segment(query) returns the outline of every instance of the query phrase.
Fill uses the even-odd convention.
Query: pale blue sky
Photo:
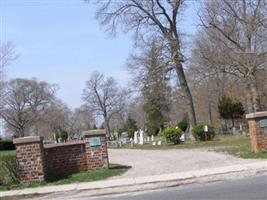
[[[124,67],[123,67],[129,54],[132,50],[133,42],[130,34],[120,34],[115,38],[110,38],[99,25],[94,17],[95,11],[95,7],[91,4],[87,4],[82,1],[44,1],[26,1],[0,0],[2,3],[2,42],[10,41],[15,45],[20,57],[7,68],[6,73],[8,79],[20,77],[27,78],[35,78],[52,83],[58,84],[60,88],[57,95],[60,98],[72,108],[82,105],[81,96],[86,81],[89,77],[90,73],[97,70],[115,78],[122,85],[126,85],[130,77]],[[183,22],[183,31],[190,34],[195,31],[196,18],[193,6],[189,6],[185,14]]]

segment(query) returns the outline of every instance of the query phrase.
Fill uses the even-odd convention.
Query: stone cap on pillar
[[[106,130],[104,129],[97,129],[93,130],[83,131],[82,134],[85,138],[96,136],[106,136]]]
[[[246,115],[246,119],[251,119],[260,118],[267,117],[267,111],[262,111],[264,112],[259,112],[251,113]]]
[[[13,139],[13,143],[16,144],[32,143],[42,142],[43,141],[43,137],[39,136],[26,136],[28,137],[24,137]]]

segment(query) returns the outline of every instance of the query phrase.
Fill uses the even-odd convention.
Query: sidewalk
[[[177,185],[183,184],[184,181],[189,180],[192,182],[196,181],[202,177],[210,177],[218,175],[233,173],[244,172],[248,172],[253,171],[257,173],[260,172],[267,172],[267,161],[259,161],[261,162],[249,163],[250,164],[235,165],[224,167],[205,169],[193,171],[178,173],[167,174],[142,177],[122,179],[110,180],[92,182],[84,183],[78,183],[65,185],[55,186],[49,186],[19,190],[0,192],[0,199],[5,199],[2,197],[24,197],[28,195],[46,195],[54,193],[59,193],[79,191],[90,191],[106,189],[112,189],[126,187],[144,186],[148,184],[168,183],[169,182],[175,183]]]

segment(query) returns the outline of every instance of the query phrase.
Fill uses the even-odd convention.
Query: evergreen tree
[[[168,84],[168,80],[166,74],[168,71],[168,63],[166,58],[164,54],[164,46],[160,41],[154,38],[141,48],[141,53],[138,55],[132,55],[128,64],[128,67],[131,73],[135,74],[134,80],[134,84],[139,88],[144,99],[143,109],[146,114],[146,121],[145,125],[149,134],[157,134],[160,130],[164,128],[164,123],[168,121],[169,101],[168,97],[170,92],[170,88]]]
[[[234,128],[234,120],[243,116],[245,112],[243,106],[241,102],[234,98],[232,97],[224,96],[219,100],[218,109],[219,113],[221,118],[225,119],[229,119],[232,121],[232,125]]]
[[[133,138],[134,136],[134,132],[138,130],[137,124],[136,121],[129,116],[126,121],[121,131],[119,132],[123,132],[125,131],[127,132],[129,137]]]
[[[164,128],[164,122],[166,121],[165,118],[162,113],[161,108],[160,102],[159,102],[154,99],[151,99],[147,101],[144,106],[144,111],[145,111],[147,115],[146,120],[147,120],[146,124],[147,130],[149,134],[156,134],[161,130]]]
[[[164,128],[164,122],[166,122],[168,117],[167,112],[168,114],[168,103],[167,98],[169,90],[169,86],[167,84],[166,73],[166,69],[165,65],[163,61],[161,47],[156,45],[155,41],[153,41],[150,46],[146,53],[147,60],[146,65],[147,72],[143,84],[142,93],[146,102],[143,107],[146,114],[146,126],[149,134],[156,134]]]

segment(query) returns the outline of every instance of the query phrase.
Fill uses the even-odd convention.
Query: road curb
[[[262,161],[258,162],[240,165],[235,165],[216,168],[212,168],[193,171],[177,173],[167,174],[133,178],[109,180],[92,182],[84,183],[80,183],[64,185],[56,186],[46,186],[37,188],[33,188],[18,190],[4,192],[0,192],[0,199],[14,199],[21,198],[29,196],[47,195],[53,193],[75,192],[84,191],[96,191],[93,193],[100,196],[102,190],[104,194],[109,192],[103,190],[113,190],[117,188],[122,188],[133,187],[128,189],[133,191],[135,186],[138,191],[146,185],[147,186],[152,185],[146,188],[154,188],[153,184],[167,185],[166,186],[175,184],[176,185],[182,184],[185,182],[196,182],[199,178],[216,176],[225,174],[245,172],[253,171],[256,173],[267,171],[267,161]]]

